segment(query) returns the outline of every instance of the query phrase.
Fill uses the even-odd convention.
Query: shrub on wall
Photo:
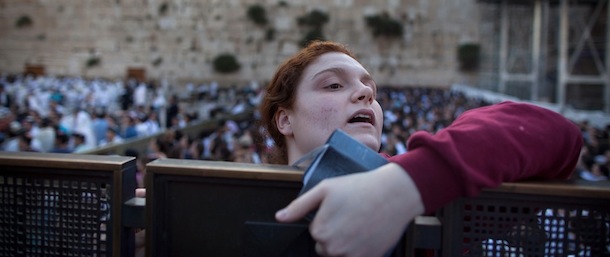
[[[457,51],[460,70],[463,71],[474,71],[478,69],[479,63],[480,48],[479,44],[471,43],[466,43],[458,46],[458,51]]]
[[[264,7],[259,4],[255,4],[248,7],[247,14],[248,18],[254,22],[255,24],[263,26],[267,24],[268,22],[266,15],[266,11],[265,11]]]
[[[153,66],[158,66],[162,64],[163,60],[163,58],[161,57],[159,57],[155,59],[152,63]]]
[[[101,59],[99,57],[95,56],[92,56],[88,58],[86,62],[86,66],[87,68],[91,68],[97,66],[99,66],[101,62]]]
[[[166,2],[164,2],[160,4],[159,9],[159,15],[163,15],[166,14],[169,8],[169,4]]]
[[[264,27],[268,24],[268,20],[266,16],[266,11],[265,9],[262,5],[258,4],[253,4],[248,7],[247,14],[248,18],[253,22],[258,25]],[[265,34],[265,39],[266,41],[270,41],[274,40],[275,36],[275,29],[271,26],[266,29]],[[253,39],[251,38],[250,37],[246,43],[251,43]]]
[[[21,28],[31,26],[33,23],[32,19],[28,16],[26,15],[22,15],[17,19],[16,24],[15,22],[16,27]]]
[[[374,15],[365,17],[365,19],[367,26],[371,27],[372,31],[374,37],[383,36],[391,38],[400,38],[403,33],[403,25],[397,20],[390,17],[387,13],[384,13],[380,15]]]
[[[303,47],[313,40],[326,40],[322,29],[323,25],[329,21],[329,16],[325,13],[319,10],[313,10],[304,16],[297,17],[297,24],[300,26],[305,26],[309,27],[309,28],[301,40],[299,44]]]
[[[239,70],[241,66],[240,65],[237,60],[233,54],[225,53],[218,55],[213,61],[214,70],[221,73],[231,73]]]
[[[329,15],[319,10],[312,10],[312,11],[305,15],[298,17],[297,18],[297,24],[301,26],[320,27],[321,27],[326,23],[329,21]]]

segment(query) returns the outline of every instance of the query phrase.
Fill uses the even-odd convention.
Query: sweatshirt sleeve
[[[527,103],[503,102],[494,105],[473,109],[465,112],[449,126],[433,135],[423,131],[416,132],[408,139],[408,153],[395,156],[388,159],[404,168],[414,181],[420,193],[427,213],[431,213],[446,204],[462,196],[476,196],[482,188],[496,187],[503,182],[510,182],[528,179],[566,179],[571,175],[577,162],[583,141],[580,131],[576,125],[556,112]]]

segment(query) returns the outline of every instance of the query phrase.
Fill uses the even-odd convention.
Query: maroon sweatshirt
[[[581,133],[577,126],[556,112],[525,103],[504,102],[499,104],[473,109],[465,112],[448,127],[434,134],[423,131],[416,132],[409,139],[407,153],[391,157],[389,160],[402,166],[409,174],[417,186],[422,198],[427,213],[431,213],[459,197],[476,195],[484,188],[496,187],[503,182],[510,182],[528,179],[567,179],[575,168],[583,142]]]

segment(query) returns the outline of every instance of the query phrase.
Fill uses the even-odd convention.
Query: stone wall
[[[323,30],[326,39],[347,43],[380,84],[446,86],[454,82],[463,82],[467,77],[457,71],[456,50],[459,43],[478,42],[479,7],[476,0],[371,0],[257,1],[249,0],[46,0],[0,0],[0,72],[15,73],[23,72],[26,65],[43,65],[47,74],[108,78],[113,79],[124,78],[128,68],[144,68],[149,79],[166,79],[175,82],[216,80],[229,83],[240,83],[251,80],[268,81],[276,68],[283,60],[297,51],[305,30],[297,25],[296,18],[316,9],[326,12],[330,18]],[[391,40],[374,38],[364,19],[365,15],[378,14],[384,11],[404,24],[403,38]],[[239,72],[227,76],[213,71],[212,61],[215,56],[224,52],[236,54],[242,67]],[[255,25],[246,15],[247,7],[256,3],[263,6],[270,21],[266,27]],[[15,24],[23,16],[31,17],[31,26],[19,27]],[[275,38],[269,41],[265,36],[268,26],[275,29]],[[99,57],[100,64],[88,67],[87,61]]]

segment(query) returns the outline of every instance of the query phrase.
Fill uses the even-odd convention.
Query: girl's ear
[[[294,133],[293,132],[290,121],[290,112],[287,110],[283,108],[279,108],[275,116],[275,122],[279,132],[285,136],[290,136]]]

